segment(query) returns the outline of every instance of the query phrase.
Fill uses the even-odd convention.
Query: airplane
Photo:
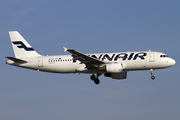
[[[153,70],[167,68],[173,66],[176,62],[165,54],[160,52],[151,51],[151,50],[147,51],[131,52],[104,53],[84,54],[73,49],[69,49],[63,46],[64,50],[64,51],[68,51],[72,55],[61,55],[47,56],[43,56],[37,53],[23,37],[16,31],[9,31],[9,34],[14,52],[15,56],[16,57],[5,57],[9,59],[6,63],[7,64],[15,66],[34,70],[46,72],[57,73],[81,73],[92,74],[90,78],[95,84],[99,84],[100,82],[99,78],[98,77],[103,74],[104,74],[105,77],[110,77],[113,79],[119,80],[126,79],[127,77],[127,72],[129,71],[142,70],[150,70],[151,75],[151,79],[154,80],[155,78]]]

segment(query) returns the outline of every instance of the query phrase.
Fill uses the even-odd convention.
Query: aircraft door
[[[38,67],[43,67],[43,59],[44,58],[40,57],[38,59]]]
[[[154,56],[154,52],[149,52],[149,62],[154,62],[155,60]]]

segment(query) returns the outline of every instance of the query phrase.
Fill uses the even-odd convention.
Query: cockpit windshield
[[[160,55],[161,59],[163,57],[169,57],[166,55]]]

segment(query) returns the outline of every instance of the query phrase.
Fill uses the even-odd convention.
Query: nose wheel
[[[97,74],[97,75],[96,77],[94,73],[93,75],[90,76],[91,80],[95,82],[94,83],[98,85],[100,82],[101,81],[97,78],[102,74]]]
[[[152,74],[154,73],[152,68],[151,70],[150,68],[151,78],[153,81],[155,78],[156,77]]]

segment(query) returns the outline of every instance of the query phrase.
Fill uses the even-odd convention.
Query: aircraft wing
[[[86,64],[87,65],[91,64],[92,65],[99,65],[104,64],[104,62],[89,56],[79,52],[73,49],[68,49],[64,47],[64,51],[67,51],[71,53],[73,58],[80,61],[82,63]]]

